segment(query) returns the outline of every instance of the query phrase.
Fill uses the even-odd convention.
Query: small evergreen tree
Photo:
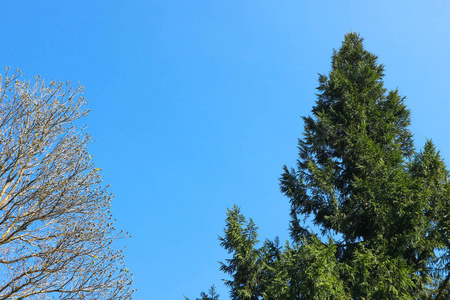
[[[299,157],[296,170],[285,167],[280,180],[281,191],[289,198],[291,206],[290,234],[294,244],[287,243],[283,250],[277,242],[266,241],[258,250],[256,227],[251,220],[247,222],[236,206],[228,212],[224,236],[220,244],[234,256],[220,268],[232,278],[226,281],[232,299],[443,299],[449,295],[450,243],[448,238],[450,227],[450,188],[446,166],[432,142],[426,141],[424,148],[417,153],[414,148],[411,133],[408,128],[410,124],[410,113],[397,90],[388,91],[383,85],[384,67],[376,61],[378,57],[364,49],[362,37],[355,33],[346,34],[342,47],[333,53],[330,74],[319,76],[318,98],[310,116],[304,118],[304,138],[299,140]],[[307,216],[321,231],[321,236],[308,231],[299,220]]]
[[[221,242],[221,246],[225,248],[229,254],[233,254],[233,258],[227,260],[227,264],[221,263],[221,270],[226,273],[232,276],[232,280],[226,280],[225,283],[231,289],[230,294],[233,299],[258,299],[260,295],[260,284],[261,280],[260,275],[261,265],[260,252],[254,248],[258,242],[257,228],[251,219],[247,222],[244,216],[240,213],[240,209],[235,205],[232,210],[228,210],[227,215],[225,231],[225,236],[219,238]]]
[[[219,300],[219,298],[220,294],[217,293],[214,285],[212,285],[209,290],[208,293],[208,294],[204,292],[201,292],[200,295],[201,298],[196,298],[196,300]],[[189,298],[185,296],[185,300],[189,300]]]

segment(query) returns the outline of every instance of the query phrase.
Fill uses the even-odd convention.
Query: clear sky
[[[252,217],[258,226],[261,239],[288,238],[289,204],[279,191],[278,181],[283,165],[294,166],[297,156],[297,140],[303,132],[301,116],[308,115],[316,99],[317,73],[328,73],[333,48],[339,48],[346,32],[357,31],[364,37],[366,48],[379,56],[379,61],[386,65],[386,87],[399,89],[412,113],[412,130],[418,147],[422,146],[426,138],[433,139],[444,158],[450,161],[450,98],[448,90],[450,79],[450,2],[446,0],[424,1],[371,1],[241,0],[81,1],[18,1],[2,2],[0,57],[2,65],[22,69],[28,79],[39,74],[44,78],[84,84],[92,113],[86,120],[88,131],[96,141],[89,149],[97,165],[103,169],[104,181],[115,195],[112,211],[117,220],[116,227],[130,232],[133,236],[116,244],[125,247],[127,266],[134,274],[135,299],[183,299],[183,294],[193,298],[214,283],[225,300],[228,296],[218,264],[228,257],[216,238],[223,230],[226,208],[238,203],[246,217]]]

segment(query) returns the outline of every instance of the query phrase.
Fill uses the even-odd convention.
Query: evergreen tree
[[[251,300],[258,299],[261,295],[260,289],[261,275],[261,267],[260,252],[254,248],[258,242],[257,228],[251,219],[248,222],[240,212],[240,209],[235,205],[232,210],[228,210],[227,215],[225,231],[225,236],[219,238],[221,242],[221,246],[225,248],[229,254],[233,255],[232,259],[227,259],[227,264],[221,262],[221,270],[230,275],[233,280],[225,280],[225,284],[230,288],[231,299],[246,299]]]
[[[214,285],[212,285],[209,290],[208,293],[202,292],[200,294],[200,298],[196,298],[196,300],[219,300],[219,298],[220,294],[217,293]],[[185,296],[185,300],[189,300],[189,298]]]
[[[429,293],[428,286],[432,281],[430,270],[435,258],[435,250],[442,248],[445,235],[440,234],[437,222],[442,219],[440,210],[448,205],[447,170],[431,142],[427,141],[423,151],[415,154],[412,142],[412,135],[407,127],[410,123],[410,114],[397,90],[387,91],[383,85],[384,70],[382,65],[377,63],[377,57],[364,49],[363,40],[357,33],[347,34],[341,48],[333,54],[331,71],[328,76],[320,75],[318,100],[312,110],[313,116],[304,118],[305,126],[304,139],[299,141],[299,157],[297,170],[285,168],[281,181],[281,189],[289,198],[292,210],[291,233],[294,240],[299,240],[306,233],[298,221],[297,215],[311,216],[315,225],[319,226],[324,234],[340,234],[338,261],[353,268],[349,283],[354,298],[366,297],[384,299],[402,298],[406,295],[424,295]],[[385,287],[377,289],[375,294],[359,287],[363,285],[374,288],[369,280],[383,284],[383,271],[390,274]],[[393,295],[389,291],[396,291]]]
[[[427,140],[422,150],[415,152],[412,135],[408,128],[410,124],[410,113],[397,90],[387,90],[383,84],[384,69],[375,55],[364,49],[362,37],[355,33],[346,34],[342,47],[333,53],[331,70],[327,76],[320,74],[317,100],[312,110],[312,116],[304,117],[304,138],[299,140],[299,156],[296,170],[285,167],[280,180],[281,191],[289,198],[291,206],[290,234],[294,244],[287,243],[283,250],[277,242],[267,241],[258,249],[256,227],[251,220],[247,222],[236,206],[228,212],[224,236],[220,244],[234,256],[220,268],[232,278],[225,283],[231,288],[231,299],[445,299],[449,295],[450,267],[450,243],[448,238],[450,231],[450,188],[446,166],[432,142]],[[308,217],[321,231],[320,236],[302,227],[300,220]]]

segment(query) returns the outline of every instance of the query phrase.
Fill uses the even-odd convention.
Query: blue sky
[[[297,140],[302,134],[301,116],[308,115],[314,103],[318,73],[328,73],[333,48],[338,48],[346,32],[357,31],[364,37],[366,48],[379,56],[379,61],[386,66],[386,88],[399,89],[412,113],[412,130],[418,147],[422,146],[426,138],[433,139],[445,160],[450,160],[450,142],[448,138],[450,99],[447,89],[450,81],[450,2],[442,0],[430,1],[255,1],[42,1],[18,1],[2,2],[0,57],[2,65],[21,69],[29,79],[39,74],[44,78],[84,84],[92,113],[86,120],[89,132],[96,141],[89,149],[97,165],[103,169],[104,181],[115,195],[112,211],[117,220],[116,227],[131,232],[132,238],[120,241],[117,246],[126,246],[127,267],[134,272],[135,299],[183,299],[183,294],[193,298],[213,283],[225,300],[228,292],[222,285],[218,262],[227,258],[216,237],[222,232],[227,207],[238,204],[245,215],[254,219],[262,239],[278,236],[283,240],[287,238],[289,204],[279,191],[278,181],[283,165],[294,166],[297,155]]]

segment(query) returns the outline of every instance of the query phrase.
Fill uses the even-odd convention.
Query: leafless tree
[[[73,88],[67,83],[50,82],[46,84],[37,76],[32,82],[24,80],[20,72],[9,74],[7,69],[5,75],[0,77],[1,86],[0,95],[0,299],[131,299],[131,273],[124,267],[122,251],[111,247],[114,240],[125,236],[122,232],[117,233],[112,223],[110,208],[111,195],[101,183],[101,178],[87,151],[87,146],[90,142],[90,136],[76,126],[88,112],[84,107],[86,100],[81,96],[83,89],[80,85]]]

